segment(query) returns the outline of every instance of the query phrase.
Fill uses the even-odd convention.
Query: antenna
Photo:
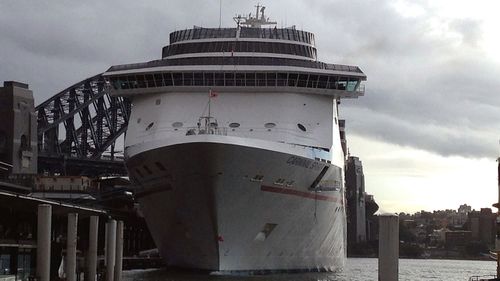
[[[219,28],[221,28],[222,22],[222,0],[219,0]]]
[[[495,250],[491,252],[495,253],[497,264],[497,270],[496,268],[497,274],[497,279],[500,275],[500,247],[499,249],[500,241],[500,223],[498,215],[498,211],[497,213],[496,224],[496,233],[495,246]],[[498,187],[498,202],[494,204],[493,203],[493,207],[499,208],[498,209],[500,213],[500,155],[497,159],[498,165],[497,163],[498,169],[497,173]],[[500,145],[500,141],[499,139],[499,143]]]

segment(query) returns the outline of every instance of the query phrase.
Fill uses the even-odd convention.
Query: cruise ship
[[[128,97],[133,104],[125,141],[126,165],[131,179],[137,186],[137,197],[155,243],[168,266],[221,272],[326,271],[338,270],[344,265],[346,256],[346,218],[344,190],[344,163],[345,157],[340,136],[338,107],[341,98],[356,98],[363,95],[366,76],[358,67],[318,62],[314,34],[291,27],[281,28],[267,18],[264,7],[258,6],[255,14],[235,17],[235,28],[209,28],[199,27],[171,32],[169,45],[163,47],[161,59],[142,63],[112,66],[105,74],[112,95]]]

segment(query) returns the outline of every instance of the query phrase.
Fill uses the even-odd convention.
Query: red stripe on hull
[[[313,192],[308,192],[300,191],[292,189],[278,187],[261,185],[261,190],[263,191],[291,195],[297,196],[305,198],[319,200],[323,201],[336,202],[342,203],[340,199],[337,197],[323,195]]]

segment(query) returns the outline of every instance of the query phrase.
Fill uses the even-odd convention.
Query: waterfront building
[[[348,243],[351,244],[358,243],[366,241],[366,224],[365,187],[362,163],[357,156],[349,156],[346,165],[346,181],[347,203],[349,216],[348,231]]]
[[[458,210],[452,214],[450,224],[455,228],[462,228],[467,221],[468,217],[468,215],[472,210],[471,206],[466,205],[468,204],[464,204],[459,206]]]
[[[373,241],[378,240],[378,216],[375,216],[375,213],[378,211],[379,207],[375,200],[373,195],[367,194],[365,194],[365,204],[366,226],[366,240],[369,241]]]
[[[0,121],[0,154],[0,178],[4,179],[9,178],[17,177],[21,178],[37,172],[37,119],[34,110],[34,104],[33,93],[29,88],[28,84],[12,81],[5,81],[3,87],[0,87]]]
[[[471,206],[466,205],[468,204],[464,204],[459,206],[458,211],[459,214],[463,214],[467,215],[468,213],[472,211],[472,210]]]
[[[348,151],[347,141],[345,129],[345,120],[341,119],[339,121],[339,129],[341,144],[344,155],[346,155],[347,156],[349,154]]]
[[[447,231],[449,231],[449,230],[445,228],[441,228],[441,229],[434,230],[428,235],[429,239],[428,238],[429,242],[428,245],[433,246],[437,246],[445,244],[446,238],[445,236]]]
[[[90,187],[92,182],[90,178],[83,176],[36,176],[34,182],[34,187],[30,196],[41,198],[60,200],[69,200],[75,202],[76,200],[80,203],[90,201],[94,201],[97,199],[89,193],[91,193]]]
[[[468,219],[468,228],[471,232],[471,236],[472,240],[477,241],[483,242],[487,245],[494,245],[495,241],[496,229],[496,214],[494,214],[490,208],[480,208],[482,209],[479,211],[472,210],[474,211],[469,212]]]
[[[446,232],[445,233],[445,248],[448,249],[454,249],[463,248],[472,241],[472,232],[470,231],[448,231]]]

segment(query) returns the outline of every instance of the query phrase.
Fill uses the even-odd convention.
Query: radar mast
[[[256,7],[256,12],[254,17],[250,12],[248,16],[246,16],[238,15],[234,17],[233,18],[239,27],[241,26],[257,28],[261,28],[264,25],[275,25],[278,23],[274,21],[270,21],[269,17],[266,18],[265,13],[265,6],[260,6],[260,4],[258,4],[254,7]],[[259,14],[260,12],[260,16],[259,18]]]

